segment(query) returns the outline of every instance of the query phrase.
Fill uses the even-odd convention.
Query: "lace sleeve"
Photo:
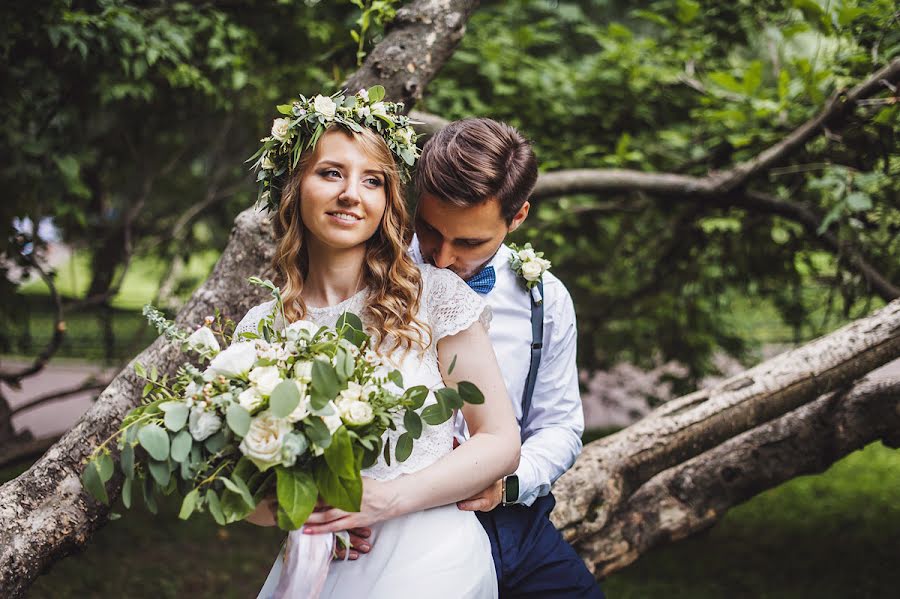
[[[438,269],[429,265],[421,265],[424,287],[424,306],[429,324],[431,326],[434,343],[444,337],[456,334],[468,328],[478,320],[488,329],[490,321],[490,309],[482,298],[454,273],[445,269]]]
[[[238,341],[238,334],[245,332],[256,333],[259,323],[264,317],[270,313],[274,305],[274,300],[257,305],[250,309],[237,325],[234,332],[234,339]]]

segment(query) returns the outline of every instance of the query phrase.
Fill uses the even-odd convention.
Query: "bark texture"
[[[900,442],[900,381],[852,383],[864,374],[900,356],[900,299],[878,312],[811,343],[763,363],[716,386],[671,401],[631,427],[586,446],[574,467],[556,483],[554,490],[558,503],[552,518],[599,578],[627,565],[652,546],[687,536],[713,524],[731,507],[768,488],[801,474],[823,471],[830,463],[878,438],[895,448]]]

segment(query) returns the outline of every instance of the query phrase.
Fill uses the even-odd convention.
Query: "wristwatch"
[[[504,506],[512,505],[516,503],[519,497],[519,480],[517,475],[513,474],[503,477],[501,486],[502,504]]]

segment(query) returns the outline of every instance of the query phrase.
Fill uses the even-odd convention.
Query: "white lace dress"
[[[453,504],[406,515],[372,526],[372,551],[355,561],[333,561],[321,597],[349,599],[423,597],[434,599],[486,598],[497,597],[498,593],[489,540],[473,512],[460,511]],[[423,293],[419,311],[419,319],[431,327],[433,341],[427,350],[408,352],[398,361],[406,386],[423,385],[435,389],[443,386],[437,360],[436,342],[443,337],[461,332],[478,320],[488,324],[489,312],[482,299],[452,272],[422,265]],[[405,462],[386,464],[382,455],[377,463],[363,472],[364,476],[380,480],[387,480],[425,468],[452,450],[453,418],[439,426],[426,426],[411,455]],[[307,318],[319,325],[333,326],[345,310],[362,316],[367,294],[364,290],[339,304],[323,308],[309,308]],[[238,325],[236,332],[255,331],[259,320],[272,311],[273,302],[267,302],[251,309]],[[259,595],[263,599],[274,597],[283,562],[279,554]],[[394,448],[400,431],[389,431],[385,432]],[[435,402],[432,395],[424,405]]]

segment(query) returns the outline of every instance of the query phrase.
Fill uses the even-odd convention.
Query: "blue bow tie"
[[[472,277],[466,281],[470,288],[478,293],[487,294],[492,290],[496,282],[496,278],[495,271],[493,266],[487,266]]]

